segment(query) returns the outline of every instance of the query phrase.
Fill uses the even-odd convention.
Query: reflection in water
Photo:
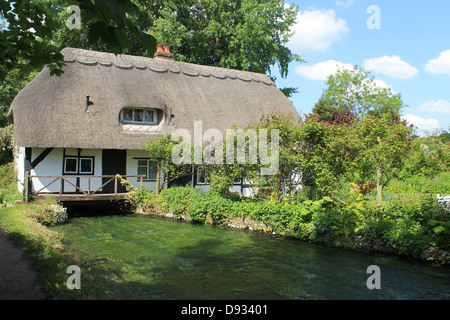
[[[104,286],[107,299],[225,299],[229,300],[236,299],[383,299],[450,299],[450,277],[448,268],[425,265],[399,260],[389,257],[374,256],[355,251],[320,246],[263,234],[223,229],[137,215],[119,216],[87,217],[71,219],[70,223],[53,228],[64,232],[65,238],[74,249],[82,251],[96,261],[95,265],[104,275]],[[369,265],[378,265],[381,270],[381,290],[369,290],[365,284],[369,276],[366,272]]]

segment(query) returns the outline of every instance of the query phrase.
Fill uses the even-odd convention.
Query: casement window
[[[133,124],[157,124],[158,122],[157,115],[157,111],[154,109],[127,108],[126,108],[121,110],[120,119],[122,123]]]
[[[80,175],[86,174],[86,175],[95,173],[94,172],[94,157],[81,157],[71,156],[68,156],[64,157],[64,168],[63,170],[64,174],[73,175],[81,174]]]
[[[152,160],[144,159],[139,159],[138,162],[137,171],[137,175],[144,175],[144,181],[156,181],[157,171],[157,167],[156,163],[151,161]]]
[[[93,158],[80,158],[79,173],[82,174],[93,174],[93,166],[94,168],[93,162]]]
[[[78,172],[78,158],[76,157],[66,157],[64,161],[64,174],[77,174]]]

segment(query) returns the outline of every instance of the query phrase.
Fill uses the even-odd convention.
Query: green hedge
[[[22,200],[22,194],[18,190],[17,184],[16,173],[14,169],[14,164],[15,163],[11,162],[0,166],[0,203],[5,204],[9,204],[14,203],[15,200]]]

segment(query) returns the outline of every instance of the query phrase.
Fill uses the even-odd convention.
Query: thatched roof
[[[142,149],[142,145],[150,138],[166,134],[176,128],[185,128],[193,132],[194,121],[203,121],[203,129],[216,128],[223,132],[235,124],[239,127],[244,127],[248,124],[258,123],[262,115],[275,111],[292,114],[293,119],[300,118],[291,102],[277,88],[267,75],[136,56],[120,55],[70,48],[62,49],[66,65],[63,69],[64,73],[60,77],[50,76],[48,68],[44,68],[14,99],[8,117],[15,124],[16,138],[18,146],[38,147],[94,148],[111,149]],[[125,107],[156,108],[163,119],[159,125],[126,125],[121,123],[119,118],[120,110]],[[86,113],[86,95],[91,103]],[[172,113],[172,124],[168,123]]]

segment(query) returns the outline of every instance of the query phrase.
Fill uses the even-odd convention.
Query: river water
[[[69,223],[52,228],[65,233],[64,238],[73,249],[81,251],[95,261],[94,265],[104,275],[101,280],[106,299],[162,299],[167,300],[202,299],[249,300],[269,299],[274,300],[306,299],[310,300],[351,299],[450,299],[450,268],[423,264],[388,257],[372,255],[352,250],[327,247],[286,239],[265,234],[225,229],[139,215],[114,215],[112,216],[71,218]],[[372,274],[366,272],[370,265],[378,265],[380,289],[368,289],[367,280]]]

